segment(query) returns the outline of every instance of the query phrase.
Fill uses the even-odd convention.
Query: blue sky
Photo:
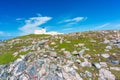
[[[0,0],[0,36],[16,36],[30,34],[36,29],[41,29],[39,28],[44,27],[48,30],[46,31],[55,31],[63,33],[78,32],[82,31],[95,30],[103,30],[120,29],[120,0]]]

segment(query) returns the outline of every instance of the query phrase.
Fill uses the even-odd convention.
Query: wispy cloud
[[[96,30],[104,28],[109,26],[110,24],[111,23],[106,23],[104,24],[103,24],[94,28],[94,30]]]
[[[71,24],[75,24],[79,22],[84,21],[88,18],[86,17],[74,17],[76,18],[66,19],[65,20],[58,22],[61,23],[66,23]]]
[[[19,28],[20,31],[22,31],[22,35],[29,34],[34,32],[34,30],[39,29],[39,25],[40,27],[41,25],[46,23],[48,21],[52,19],[52,17],[42,16],[36,16],[38,17],[34,17],[27,19],[29,20],[25,20],[25,25]]]
[[[23,20],[25,19],[23,18],[17,18],[16,20],[18,21]]]
[[[67,28],[63,29],[63,31],[66,31],[74,29],[72,28]]]
[[[85,20],[87,18],[81,17],[75,17],[75,18],[64,20],[64,22],[79,22]]]

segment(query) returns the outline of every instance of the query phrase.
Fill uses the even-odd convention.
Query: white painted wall
[[[39,29],[41,30],[36,30],[35,29],[34,34],[46,34],[55,35],[62,34],[64,33],[59,33],[54,31],[48,32],[46,32],[46,29]]]
[[[45,34],[46,33],[46,29],[41,29],[40,30],[36,30],[35,29],[34,34]]]

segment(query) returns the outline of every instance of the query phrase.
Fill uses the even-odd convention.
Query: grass
[[[77,50],[77,47],[73,46],[76,44],[81,43],[88,43],[88,39],[87,38],[85,39],[76,39],[78,40],[74,39],[73,40],[69,38],[69,39],[66,40],[71,41],[71,43],[69,43],[63,42],[62,44],[58,44],[57,50],[58,49],[65,48],[66,50],[71,51]]]
[[[52,35],[46,34],[37,34],[39,35],[35,34],[37,35],[33,34],[29,34],[31,35],[21,36],[17,38],[23,39],[34,38],[38,39],[39,38],[50,37]]]
[[[54,38],[54,36],[48,35],[36,35],[32,34],[28,35],[15,38],[13,39],[21,39],[20,42],[21,43],[13,43],[12,48],[11,47],[10,49],[11,45],[7,45],[4,47],[0,47],[1,48],[0,51],[2,54],[0,56],[0,64],[7,64],[14,61],[18,58],[21,56],[19,55],[24,55],[28,53],[29,52],[33,52],[29,50],[29,51],[17,53],[19,54],[15,57],[13,55],[14,52],[18,52],[23,46],[28,46],[32,44],[32,41],[33,39],[36,40],[49,39],[48,43],[51,48],[54,48],[54,46],[58,46],[55,49],[55,50],[58,54],[59,56],[63,56],[63,53],[59,51],[63,48],[65,48],[65,50],[72,52],[75,50],[79,52],[80,50],[84,49],[85,46],[87,48],[89,48],[89,51],[85,51],[85,53],[83,55],[89,54],[91,57],[92,58],[88,61],[92,63],[95,62],[100,62],[99,59],[101,59],[101,62],[106,62],[107,58],[106,60],[105,58],[96,56],[96,54],[98,54],[107,53],[112,55],[112,53],[117,53],[117,59],[120,59],[120,53],[119,55],[120,51],[118,47],[112,46],[112,49],[110,51],[106,52],[104,51],[106,50],[104,50],[107,45],[107,44],[100,43],[103,42],[105,37],[108,39],[110,38],[106,36],[110,34],[106,34],[105,36],[100,36],[100,32],[85,32],[80,35],[81,36],[77,35],[73,36],[69,35],[60,35],[62,36],[59,36],[63,38],[63,42],[64,43],[60,44],[60,38],[58,39]],[[89,71],[94,74],[94,73],[98,73],[98,70],[94,67],[89,68],[87,67],[79,67],[79,65],[78,64],[74,64],[80,69],[77,71],[78,73],[83,72],[83,74],[86,70]],[[111,70],[111,72],[115,75],[117,79],[120,79],[120,75],[119,71],[117,71]],[[84,47],[80,47],[76,47],[73,45],[78,44],[80,43],[84,43],[85,44]],[[9,41],[14,40],[12,39],[7,41],[3,43],[8,44]],[[53,45],[49,44],[52,42],[54,42],[57,44]],[[93,80],[97,80],[98,76],[97,76],[93,78]],[[108,67],[113,65],[114,64],[108,64]],[[91,42],[91,40],[95,40],[97,42]],[[67,43],[66,41],[70,41],[72,43]],[[84,60],[82,58],[78,58],[82,61]],[[25,42],[24,41],[24,40],[29,40]],[[120,66],[120,65],[114,65],[115,66]],[[77,55],[73,55],[74,57]],[[42,48],[44,48],[43,45]],[[93,69],[95,70],[92,70]]]
[[[12,61],[14,61],[14,57],[11,53],[8,53],[0,55],[0,64],[6,64]]]
[[[27,52],[22,52],[18,53],[18,54],[15,58],[12,53],[7,53],[0,55],[0,64],[7,64],[14,61],[18,58],[21,56],[19,55],[24,55],[28,53],[30,51],[25,51]]]
[[[44,39],[46,37],[50,37],[50,35],[42,34],[43,35],[39,35],[29,34],[31,35],[21,36],[13,39],[7,40],[4,42],[2,43],[8,44],[8,42],[10,42],[12,40],[17,39],[21,39],[20,42],[21,43],[14,43],[16,42],[12,43],[12,48],[11,45],[6,45],[5,47],[1,47],[0,53],[1,51],[2,54],[0,56],[0,64],[6,64],[14,61],[18,58],[19,58],[20,55],[24,55],[29,52],[31,51],[21,52],[15,57],[13,55],[14,52],[18,52],[21,48],[22,49],[23,46],[27,46],[31,45],[31,42],[33,41],[30,41],[24,42],[24,40],[32,38],[35,39]]]
[[[71,39],[71,37],[70,36],[67,40],[72,42],[70,43],[63,42],[62,44],[58,44],[57,50],[58,49],[65,48],[67,50],[73,52],[71,51],[78,50],[82,49],[84,47],[76,47],[74,46],[75,44],[84,43],[86,48],[89,48],[90,50],[85,52],[87,53],[85,54],[95,55],[93,54],[103,53],[106,46],[105,44],[100,44],[98,43],[102,41],[98,39],[97,41],[95,38],[96,42],[95,43],[91,43],[90,40],[92,38],[86,37],[75,39]],[[81,49],[79,49],[79,48],[80,48]],[[97,51],[94,51],[95,50]]]
[[[62,38],[64,39],[62,44],[59,43],[60,39],[57,39],[53,37],[50,35],[43,34],[41,35],[36,35],[32,34],[24,36],[23,36],[16,38],[13,39],[21,39],[20,42],[21,43],[14,43],[12,46],[14,47],[10,48],[10,46],[11,45],[6,45],[4,49],[3,47],[0,51],[2,54],[1,56],[0,54],[0,58],[2,56],[7,56],[7,54],[12,57],[10,53],[13,53],[19,51],[22,47],[23,46],[27,46],[31,45],[32,41],[33,40],[30,40],[26,42],[24,42],[24,40],[28,39],[32,39],[30,38],[37,40],[35,39],[39,40],[47,38],[48,40],[49,38],[49,46],[51,47],[58,46],[55,48],[56,52],[63,54],[60,52],[58,52],[62,49],[60,48],[65,48],[67,50],[71,52],[75,50],[79,51],[83,49],[85,47],[76,47],[74,46],[75,44],[84,43],[86,48],[87,48],[91,49],[89,51],[85,51],[84,55],[87,54],[91,55],[91,57],[96,57],[95,55],[97,54],[106,53],[105,51],[104,50],[107,45],[99,42],[103,42],[104,40],[104,39],[100,37],[96,37],[96,35],[100,35],[100,33],[99,32],[93,33],[95,32],[85,32],[81,34],[81,36],[76,35],[76,36],[65,35],[61,35]],[[115,47],[114,47],[108,52],[107,53],[111,53],[110,54],[115,52],[118,53],[119,53],[119,49]],[[55,45],[50,45],[51,42],[55,42],[57,44]],[[97,42],[90,42],[90,40],[94,40]],[[97,60],[99,57],[94,60],[90,60],[93,61],[99,61]],[[67,43],[66,41],[70,41],[72,43]],[[101,60],[105,61],[104,59]],[[12,60],[13,59],[9,60],[12,61]],[[20,53],[23,54],[25,53]],[[6,43],[7,44],[7,40]],[[8,53],[9,51],[9,55]],[[94,51],[95,50],[97,51]]]
[[[120,80],[120,71],[111,70],[112,74],[114,74],[116,78],[116,79],[117,80],[117,79]]]

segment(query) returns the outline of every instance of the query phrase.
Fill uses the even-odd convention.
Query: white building
[[[34,34],[45,34],[46,33],[46,29],[41,29],[40,30],[36,30],[35,29]]]
[[[46,29],[42,28],[43,29],[36,30],[35,29],[34,34],[46,34],[55,35],[62,34],[64,33],[59,33],[54,31],[48,32],[46,32]]]

